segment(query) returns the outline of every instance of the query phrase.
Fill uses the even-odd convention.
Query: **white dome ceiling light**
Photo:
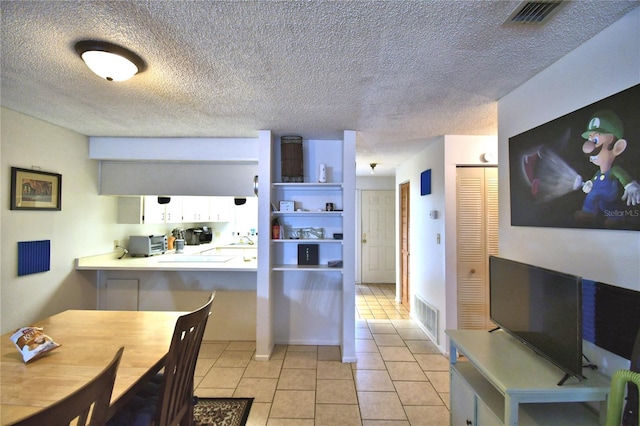
[[[120,46],[107,42],[91,40],[78,41],[75,45],[75,49],[78,54],[90,69],[99,76],[109,81],[124,81],[145,70],[146,66],[145,62],[136,54]]]

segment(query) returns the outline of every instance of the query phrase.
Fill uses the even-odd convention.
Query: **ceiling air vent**
[[[550,0],[546,1],[543,0],[539,1],[526,1],[520,4],[505,22],[505,25],[520,24],[542,24],[549,20],[559,6],[561,5],[562,1],[556,1]]]

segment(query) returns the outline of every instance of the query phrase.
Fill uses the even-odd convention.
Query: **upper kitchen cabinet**
[[[165,204],[159,204],[157,196],[139,196],[135,197],[119,197],[117,221],[121,224],[159,224],[211,222],[232,222],[234,218],[234,197],[219,196],[207,197],[171,196],[169,202]]]
[[[184,197],[182,204],[182,213],[183,221],[191,223],[196,222],[210,222],[210,212],[209,201],[210,197]]]
[[[231,222],[234,217],[234,197],[225,197],[215,196],[213,197],[208,197],[208,204],[210,221],[215,222]]]
[[[182,210],[183,222],[189,223],[200,222],[232,222],[234,219],[234,197],[220,196],[214,196],[210,197],[182,197]]]
[[[118,197],[117,210],[117,223],[122,224],[140,224],[144,223],[144,202],[143,197],[137,196],[135,197]]]
[[[166,223],[179,223],[183,222],[183,201],[182,197],[171,196],[173,197],[164,197],[165,201],[168,198],[169,202],[165,204],[159,203],[160,197],[154,196],[144,196],[144,223],[155,223],[159,224]]]
[[[137,197],[119,197],[118,202],[117,223],[124,224],[151,224],[180,223],[183,221],[182,214],[182,197],[169,196],[169,202],[165,204],[161,204],[157,196],[139,196]]]

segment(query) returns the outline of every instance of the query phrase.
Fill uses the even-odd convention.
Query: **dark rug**
[[[247,420],[253,400],[253,398],[198,398],[196,405],[194,407],[194,421],[196,426],[242,426],[246,425]]]

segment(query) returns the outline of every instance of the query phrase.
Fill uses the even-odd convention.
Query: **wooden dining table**
[[[177,319],[186,312],[69,310],[27,325],[39,327],[60,346],[41,357],[25,363],[21,354],[10,339],[11,332],[2,335],[0,345],[1,350],[0,369],[0,425],[10,424],[44,408],[72,393],[97,375],[113,358],[120,346],[125,348],[116,377],[111,401],[110,416],[126,403],[148,379],[152,377],[163,367]]]

